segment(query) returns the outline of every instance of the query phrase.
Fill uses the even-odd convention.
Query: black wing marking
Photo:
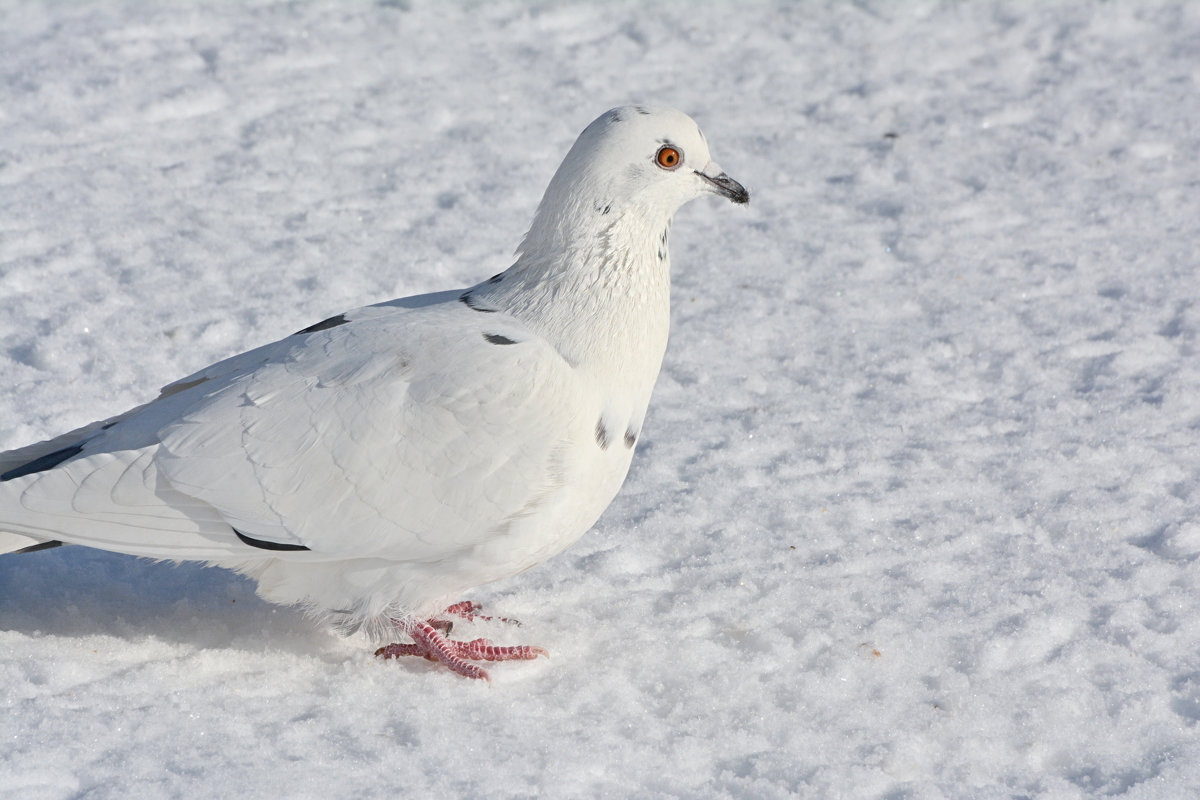
[[[285,544],[256,539],[250,537],[235,529],[232,530],[243,543],[256,548],[272,551],[311,551],[308,547],[301,545]]]
[[[13,551],[8,554],[22,554],[35,552],[63,546],[66,543],[58,541],[45,541]]]
[[[326,319],[310,326],[297,332],[292,335],[298,335],[318,332],[345,324],[349,322],[344,313]]]
[[[65,461],[79,454],[83,449],[86,442],[81,442],[74,445],[54,451],[0,474],[0,482],[6,481],[54,468]]]

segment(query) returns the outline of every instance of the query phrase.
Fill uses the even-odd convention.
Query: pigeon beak
[[[748,191],[738,182],[727,175],[717,164],[710,162],[703,171],[698,170],[694,172],[709,185],[709,190],[738,204],[746,204],[749,200]]]

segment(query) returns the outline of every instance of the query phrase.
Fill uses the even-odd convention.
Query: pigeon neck
[[[571,365],[601,374],[604,378],[645,385],[647,399],[665,352],[669,323],[670,286],[668,240],[671,216],[649,214],[645,208],[599,215],[594,226],[576,226],[575,235],[566,244],[549,242],[535,223],[522,246],[519,259],[510,269],[471,291],[493,307],[517,317],[549,341]]]

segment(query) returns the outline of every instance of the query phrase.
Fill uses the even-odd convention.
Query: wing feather
[[[399,560],[440,558],[477,544],[556,480],[554,455],[579,406],[569,368],[548,345],[522,329],[508,332],[521,343],[503,347],[489,344],[455,307],[372,319],[371,324],[338,326],[312,335],[322,340],[263,366],[189,409],[178,422],[165,428],[156,462],[171,485],[214,506],[236,529],[263,541],[308,547],[317,558],[375,556]]]
[[[432,295],[437,301],[384,304],[345,314],[345,323],[295,335],[218,363],[165,387],[156,401],[41,444],[0,455],[0,469],[13,470],[68,448],[72,450],[60,463],[0,483],[0,526],[15,545],[57,539],[154,557],[224,561],[263,557],[233,531],[262,542],[310,548],[304,552],[273,552],[272,557],[317,560],[374,557],[400,561],[436,561],[481,545],[562,483],[560,454],[577,409],[585,406],[569,367],[550,346],[508,317],[476,315],[450,294]]]

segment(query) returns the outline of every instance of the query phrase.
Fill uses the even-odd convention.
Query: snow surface
[[[248,582],[222,571],[67,548],[0,560],[0,795],[7,797],[466,797],[1183,798],[1200,793],[1200,10],[1195,3],[474,4],[410,3],[17,3],[0,5],[0,448],[15,447],[129,408],[191,370],[360,304],[476,282],[505,267],[550,176],[578,132],[603,109],[633,101],[676,106],[697,116],[719,162],[753,193],[749,208],[699,200],[676,220],[673,339],[628,484],[593,532],[557,560],[471,595],[524,628],[475,627],[498,639],[545,645],[552,659],[494,667],[492,689],[416,660],[386,664],[290,610],[257,601]]]

